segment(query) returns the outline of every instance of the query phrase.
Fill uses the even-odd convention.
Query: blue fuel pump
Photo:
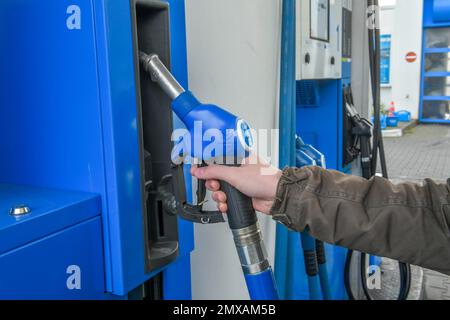
[[[213,161],[217,159],[225,159],[226,164],[235,166],[239,165],[239,159],[248,155],[254,145],[250,126],[243,120],[214,105],[208,105],[200,103],[191,92],[185,90],[177,81],[164,65],[157,55],[140,53],[140,61],[144,69],[172,100],[172,108],[187,128],[191,137],[190,156],[202,161]],[[221,182],[222,190],[228,195],[228,222],[233,234],[235,244],[241,263],[251,300],[279,300],[273,274],[259,227],[256,213],[252,205],[251,199],[244,195],[227,183]],[[207,147],[203,141],[203,136],[209,130],[218,130],[225,139],[220,147],[215,149],[211,154],[204,154]],[[209,219],[201,219],[202,223],[208,223]]]

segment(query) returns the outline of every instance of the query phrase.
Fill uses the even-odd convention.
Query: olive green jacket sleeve
[[[370,254],[386,257],[438,271],[450,275],[450,180],[445,184],[439,184],[426,179],[423,186],[407,183],[395,185],[385,179],[377,177],[369,180],[315,167],[307,167],[300,169],[291,168],[285,169],[279,183],[275,202],[272,211],[273,218],[293,230],[302,232],[308,230],[313,237],[323,241]]]

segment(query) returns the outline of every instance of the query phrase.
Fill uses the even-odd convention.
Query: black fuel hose
[[[372,173],[376,172],[378,164],[378,151],[380,155],[380,162],[383,178],[389,179],[388,173],[382,133],[381,122],[380,79],[380,46],[379,11],[379,4],[378,0],[367,0],[367,4],[368,8],[375,8],[375,12],[370,14],[375,14],[375,24],[372,26],[368,26],[369,36],[369,50],[371,82],[374,111],[374,129],[373,146],[371,158],[372,164]],[[399,262],[400,282],[399,294],[397,300],[407,300],[411,286],[411,268],[409,264]],[[354,252],[350,249],[346,257],[344,280],[346,290],[350,300],[355,300],[355,296],[351,287],[350,275],[352,258]],[[367,254],[361,252],[360,264],[360,268],[362,287],[367,300],[373,300],[367,286],[367,275],[366,264]],[[369,179],[372,177],[364,177]]]

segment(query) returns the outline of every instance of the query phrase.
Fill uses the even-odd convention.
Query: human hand
[[[282,174],[280,170],[268,164],[255,156],[251,156],[241,167],[235,167],[219,165],[210,165],[206,167],[192,167],[191,174],[200,180],[206,180],[206,188],[213,192],[212,197],[217,203],[218,210],[225,214],[228,210],[227,201],[227,195],[222,191],[220,191],[220,181],[225,181],[252,199],[253,206],[255,210],[269,215],[274,202],[278,184]]]

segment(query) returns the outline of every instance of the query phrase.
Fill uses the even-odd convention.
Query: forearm
[[[450,189],[448,185],[437,184],[430,180],[426,180],[423,186],[406,183],[394,185],[385,179],[377,177],[369,180],[315,167],[285,170],[279,184],[275,203],[272,209],[273,219],[286,218],[289,228],[302,232],[308,230],[313,237],[326,242],[371,254],[387,257],[450,274]]]

